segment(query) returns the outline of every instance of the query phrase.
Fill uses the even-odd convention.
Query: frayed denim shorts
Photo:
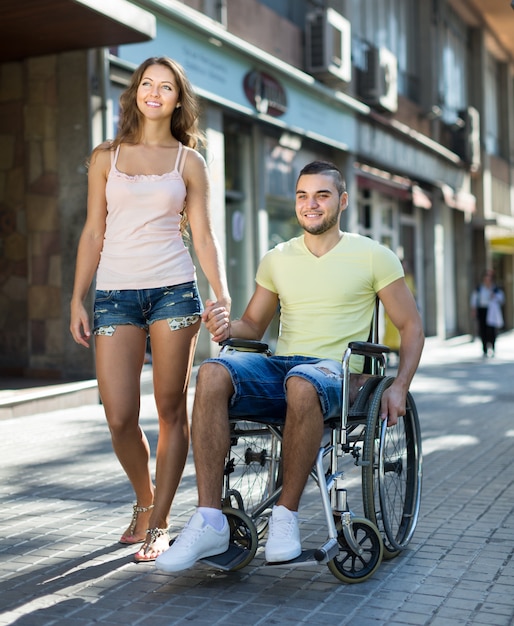
[[[340,415],[342,399],[342,363],[334,360],[297,356],[267,356],[263,354],[235,350],[204,361],[220,364],[228,370],[235,390],[229,405],[229,416],[233,418],[254,417],[256,422],[283,423],[286,411],[286,382],[292,376],[298,376],[310,382],[317,391],[324,419],[329,419]]]
[[[172,286],[138,290],[96,290],[93,319],[93,334],[111,336],[118,325],[132,325],[147,330],[152,323],[159,320],[167,320],[171,330],[177,330],[191,325],[197,322],[200,318],[203,308],[196,281]]]

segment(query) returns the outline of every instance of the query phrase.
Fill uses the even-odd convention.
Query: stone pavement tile
[[[509,617],[514,617],[514,610],[512,606],[512,598],[509,604],[508,597],[502,594],[487,594],[487,600],[485,600],[481,609],[484,613],[491,613]]]
[[[429,614],[422,614],[417,612],[413,612],[405,611],[402,609],[401,613],[397,613],[391,620],[391,624],[398,623],[404,626],[407,624],[410,626],[422,626],[426,624],[432,624],[431,615]]]

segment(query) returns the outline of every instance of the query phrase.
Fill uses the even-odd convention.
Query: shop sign
[[[257,70],[252,70],[245,75],[244,80],[244,91],[248,100],[256,109],[260,113],[276,117],[283,115],[287,110],[287,100],[286,93],[280,82],[268,74]]]

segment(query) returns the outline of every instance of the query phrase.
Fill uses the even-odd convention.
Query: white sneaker
[[[157,557],[155,564],[157,569],[167,572],[177,572],[189,568],[197,561],[205,557],[217,555],[227,551],[229,545],[230,531],[228,522],[225,516],[223,529],[218,531],[206,523],[201,513],[196,512],[172,544],[170,548]]]
[[[297,516],[283,506],[273,506],[272,514],[269,523],[269,534],[265,549],[265,557],[268,562],[280,562],[292,560],[301,554],[301,549],[300,534]]]

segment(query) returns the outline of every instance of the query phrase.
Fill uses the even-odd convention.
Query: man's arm
[[[224,307],[207,308],[203,316],[203,320],[208,330],[213,336],[213,340],[220,342],[231,337],[260,340],[271,321],[277,309],[279,301],[277,294],[257,284],[253,295],[245,311],[240,319],[228,322],[228,315]]]
[[[400,341],[399,362],[397,375],[393,384],[383,395],[381,409],[381,417],[388,420],[389,425],[396,424],[398,417],[405,414],[406,408],[406,397],[411,382],[419,363],[424,343],[424,336],[421,318],[417,309],[414,298],[403,278],[397,280],[378,292],[379,297],[386,311],[394,325],[398,328],[400,335]]]

